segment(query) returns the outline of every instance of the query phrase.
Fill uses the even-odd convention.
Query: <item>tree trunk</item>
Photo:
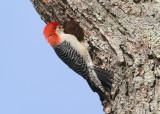
[[[111,112],[109,113],[116,114],[160,114],[160,1],[150,0],[31,0],[35,8],[45,22],[48,23],[52,21],[57,21],[62,24],[67,21],[72,20],[79,22],[84,31],[85,39],[89,44],[91,48],[91,53],[95,56],[92,56],[95,64],[100,67],[104,67],[114,72],[113,86],[111,94],[112,94],[111,103]],[[105,112],[107,113],[107,108],[105,107]]]

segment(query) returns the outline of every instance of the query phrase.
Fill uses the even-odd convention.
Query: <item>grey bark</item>
[[[31,0],[35,8],[43,20],[47,23],[53,21],[57,21],[62,24],[66,21],[73,20],[79,22],[85,33],[85,39],[90,45],[91,51],[94,55],[93,61],[97,66],[104,67],[114,72],[114,76],[112,92],[111,107],[111,113],[116,114],[160,114],[160,1],[150,0]],[[108,111],[107,107],[104,107],[104,111]]]

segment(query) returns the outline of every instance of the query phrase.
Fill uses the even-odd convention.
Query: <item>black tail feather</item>
[[[112,85],[113,73],[110,71],[109,70],[100,68],[95,66],[94,68],[97,75],[102,84],[109,93],[111,90]]]

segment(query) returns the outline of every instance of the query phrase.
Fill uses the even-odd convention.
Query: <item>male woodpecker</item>
[[[60,59],[70,68],[74,71],[80,75],[86,80],[93,91],[98,93],[100,97],[101,101],[103,101],[107,99],[106,96],[108,96],[108,92],[110,92],[111,87],[111,83],[112,75],[108,71],[95,66],[93,64],[88,51],[77,39],[74,35],[64,33],[64,31],[61,25],[57,22],[52,22],[48,24],[47,24],[45,28],[44,29],[44,35],[46,39],[53,48]],[[75,27],[73,26],[72,26],[73,28]],[[73,30],[75,29],[70,29]]]

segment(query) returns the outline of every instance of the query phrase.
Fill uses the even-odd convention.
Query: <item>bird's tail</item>
[[[105,88],[109,93],[111,91],[112,83],[113,76],[113,72],[109,71],[109,70],[101,68],[95,66],[94,68],[97,75],[103,86],[104,88],[105,86]]]

